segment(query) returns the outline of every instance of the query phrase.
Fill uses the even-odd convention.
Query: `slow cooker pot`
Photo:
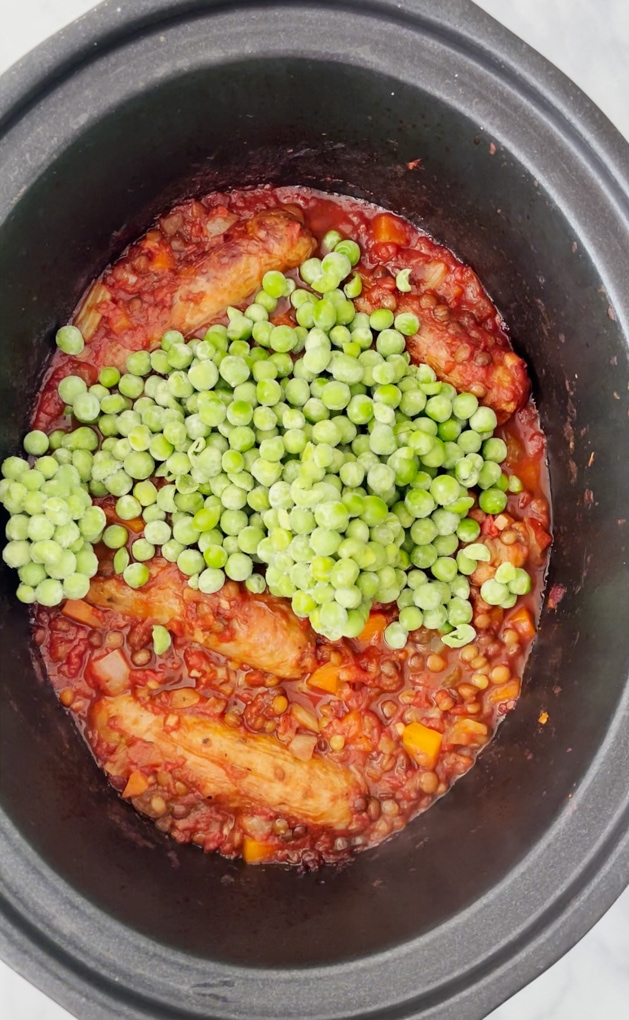
[[[312,3],[138,0],[132,5],[105,3],[4,75],[0,97],[0,299],[2,328],[0,457],[18,448],[57,324],[67,319],[87,282],[171,203],[192,193],[262,182],[303,184],[375,200],[421,225],[476,269],[510,325],[515,348],[527,358],[549,447],[555,537],[544,612],[520,701],[474,769],[440,802],[398,836],[344,868],[302,875],[277,867],[249,867],[169,842],[111,791],[32,661],[27,612],[13,597],[14,578],[1,573],[0,952],[9,963],[83,1020],[158,1018],[480,1018],[572,945],[621,892],[629,875],[628,588],[626,545],[629,487],[626,469],[629,318],[629,147],[570,82],[468,2],[318,0]]]

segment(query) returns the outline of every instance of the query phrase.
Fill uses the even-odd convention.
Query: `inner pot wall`
[[[620,521],[625,504],[621,436],[627,425],[620,394],[627,376],[621,310],[610,317],[610,283],[577,197],[581,183],[576,159],[561,195],[555,175],[521,157],[527,136],[488,135],[488,123],[435,84],[445,44],[425,33],[420,75],[375,59],[350,64],[302,43],[308,12],[283,10],[284,53],[306,52],[302,58],[268,53],[276,24],[249,11],[259,56],[235,59],[236,19],[218,14],[209,37],[201,20],[182,20],[114,48],[51,91],[33,116],[60,126],[48,161],[20,195],[19,179],[8,180],[17,199],[2,225],[0,267],[3,333],[1,455],[17,448],[56,326],[67,318],[87,281],[173,201],[187,194],[263,181],[303,184],[365,197],[410,217],[474,266],[512,328],[514,346],[528,359],[549,444],[556,536],[550,576],[568,589],[558,607],[544,616],[520,702],[474,770],[440,803],[394,839],[342,870],[303,876],[277,868],[247,868],[173,844],[112,793],[46,686],[32,677],[26,612],[13,599],[14,579],[2,569],[2,673],[0,789],[15,846],[36,857],[42,891],[52,875],[60,877],[64,912],[50,923],[60,951],[109,959],[115,937],[122,937],[162,966],[164,945],[179,969],[152,993],[193,1016],[211,1000],[218,1015],[254,1015],[243,991],[202,991],[189,955],[251,968],[334,965],[378,954],[379,966],[390,975],[400,964],[391,947],[413,946],[426,1010],[453,993],[482,958],[483,947],[462,946],[459,919],[482,927],[495,954],[537,920],[551,898],[559,911],[573,881],[562,857],[544,871],[535,896],[526,881],[526,861],[568,824],[569,801],[576,788],[587,798],[592,769],[625,691],[627,649],[616,637],[626,624]],[[348,996],[343,1013],[403,996],[401,984],[375,990],[365,978],[362,991]],[[387,28],[353,14],[351,31],[367,38],[378,57]],[[582,859],[593,857],[598,835],[587,799],[582,810]],[[469,96],[481,96],[484,82],[452,48]],[[511,881],[512,916],[499,923],[491,912]],[[12,145],[34,127],[26,119],[7,132]],[[155,54],[168,46],[168,72],[156,73]],[[614,792],[615,772],[606,765],[597,779]],[[341,49],[350,26],[339,16],[335,44]],[[122,983],[143,984],[118,961]],[[86,924],[91,947],[79,949],[81,925]],[[610,248],[621,241],[622,224],[606,239]],[[536,725],[542,708],[551,713],[548,727]],[[106,97],[96,97],[104,80],[111,84]],[[604,660],[608,682],[597,683]],[[92,922],[105,913],[96,935]]]

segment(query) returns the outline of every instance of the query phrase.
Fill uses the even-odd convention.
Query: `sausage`
[[[381,265],[360,267],[365,289],[355,304],[362,311],[370,312],[382,305],[398,313],[411,311],[421,322],[418,332],[407,339],[407,349],[415,363],[423,362],[431,366],[440,380],[450,383],[459,391],[470,391],[483,403],[495,411],[499,422],[504,422],[527,400],[530,386],[525,363],[512,349],[501,318],[473,270],[426,236],[418,236],[413,247],[385,245],[382,254],[391,270]],[[402,268],[410,269],[411,292],[401,293],[396,289],[394,274]],[[382,246],[371,242],[371,256],[378,262]],[[395,219],[395,223],[407,232],[403,221]]]
[[[91,711],[91,721],[96,738],[118,746],[117,761],[121,760],[119,748],[121,742],[130,749],[136,740],[149,744],[152,764],[157,767],[174,763],[173,775],[205,797],[213,799],[234,809],[258,805],[307,824],[344,831],[352,821],[352,805],[364,792],[363,786],[349,769],[320,757],[313,757],[308,761],[299,760],[274,737],[256,734],[243,734],[216,720],[189,711],[161,710],[147,701],[143,704],[129,693],[114,697],[105,697],[96,702]],[[133,765],[127,763],[128,775]]]
[[[473,338],[469,333],[453,332],[452,325],[441,325],[434,321],[431,314],[422,314],[420,330],[407,340],[407,348],[414,363],[424,362],[431,366],[440,380],[450,383],[459,391],[472,392],[481,402],[495,411],[499,424],[505,421],[525,402],[529,392],[529,383],[525,363],[510,348],[499,344],[494,336],[477,327]]]
[[[309,626],[298,619],[285,601],[265,593],[255,595],[233,582],[228,582],[219,592],[208,595],[187,586],[176,566],[156,557],[148,566],[152,577],[142,589],[132,589],[119,577],[93,577],[86,601],[102,608],[110,608],[137,619],[164,625],[186,637],[235,661],[286,679],[298,679],[314,668],[314,635]]]
[[[164,230],[153,229],[117,263],[92,285],[74,317],[74,322],[82,332],[87,345],[80,357],[99,368],[111,364],[122,369],[127,355],[133,351],[157,347],[164,332],[170,329],[180,330],[187,337],[224,315],[227,305],[240,305],[260,286],[264,274],[271,269],[286,271],[297,266],[311,255],[317,243],[292,208],[278,207],[259,212],[246,219],[224,218],[218,221],[225,230],[217,235],[208,223],[204,242],[178,246]]]

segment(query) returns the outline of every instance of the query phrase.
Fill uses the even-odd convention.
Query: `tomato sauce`
[[[306,621],[293,621],[309,644],[302,675],[292,679],[221,653],[191,638],[199,607],[188,600],[169,625],[174,642],[166,653],[156,657],[151,638],[153,619],[82,602],[34,612],[34,634],[51,682],[114,788],[172,838],[252,862],[281,862],[306,867],[340,861],[389,837],[445,793],[491,739],[502,717],[516,706],[540,608],[549,542],[549,493],[544,436],[516,364],[521,407],[505,414],[497,432],[507,443],[506,473],[519,476],[523,491],[510,494],[505,511],[494,516],[472,509],[491,557],[471,575],[476,640],[460,649],[448,648],[435,631],[415,630],[404,649],[390,649],[383,638],[385,626],[398,615],[396,605],[375,605],[361,637],[333,642],[311,632]],[[136,349],[147,345],[158,307],[167,306],[176,285],[176,273],[193,265],[213,234],[278,203],[299,208],[306,228],[318,239],[331,228],[358,241],[363,254],[357,268],[365,286],[357,307],[413,308],[450,331],[446,337],[470,345],[477,385],[487,393],[507,393],[505,408],[515,392],[508,379],[492,389],[496,354],[511,354],[505,325],[472,270],[410,223],[367,203],[299,188],[260,188],[191,200],[170,211],[103,276],[77,315],[84,325],[92,315],[93,347],[87,344],[88,358],[73,365],[58,352],[53,359],[35,414],[36,428],[69,427],[55,390],[61,376],[78,371],[90,384],[95,379],[94,356],[122,337]],[[232,747],[235,736],[274,762],[275,780],[293,759],[306,783],[311,764],[331,763],[342,791],[308,821],[288,796],[286,805],[267,799],[263,788],[239,796],[237,766],[214,797],[199,750],[203,741]],[[479,588],[502,561],[525,567],[535,580],[532,591],[508,611],[484,603]],[[229,617],[249,612],[248,594],[232,583],[222,609],[222,637],[229,638]],[[136,706],[143,731],[126,731],[124,718],[108,710],[118,697],[127,708]],[[412,269],[412,292],[403,296],[395,289],[395,274],[404,266]],[[112,577],[112,552],[99,545],[100,577]],[[291,321],[292,308],[280,301],[274,320]],[[113,499],[100,500],[110,520],[116,519]],[[188,726],[189,743],[177,745],[177,735]],[[348,800],[348,816],[336,810],[344,797]],[[159,721],[160,739],[154,737],[153,720]],[[281,782],[291,786],[290,765]],[[445,375],[456,366],[451,358],[444,366]],[[177,750],[168,754],[170,733]],[[141,519],[131,539],[142,534]]]

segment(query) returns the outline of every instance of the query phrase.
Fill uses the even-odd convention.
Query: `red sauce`
[[[152,651],[150,612],[141,620],[114,609],[69,606],[35,612],[35,634],[50,680],[113,786],[173,838],[232,856],[309,866],[341,860],[390,836],[447,791],[491,739],[501,718],[515,706],[539,611],[550,535],[545,443],[535,408],[529,399],[499,427],[509,452],[503,469],[521,478],[523,492],[510,495],[505,512],[495,517],[473,509],[492,557],[471,576],[476,641],[460,649],[446,648],[437,633],[421,629],[412,633],[404,650],[389,649],[382,636],[385,625],[398,614],[395,606],[375,606],[361,639],[331,642],[310,632],[307,623],[294,621],[309,640],[309,657],[299,678],[280,679],[271,670],[236,662],[190,637],[199,609],[190,600],[170,623],[173,646],[158,658]],[[97,321],[86,360],[77,365],[56,353],[34,417],[37,427],[67,427],[55,389],[61,376],[78,370],[91,384],[96,373],[90,362],[106,363],[107,345],[122,338],[136,349],[146,345],[159,308],[169,306],[181,270],[194,265],[207,245],[208,222],[218,227],[287,202],[301,209],[307,228],[318,238],[331,228],[356,239],[364,252],[357,269],[366,285],[358,306],[416,307],[421,316],[448,325],[450,339],[471,344],[477,384],[490,390],[491,358],[511,353],[503,322],[472,270],[406,221],[357,200],[324,195],[304,188],[263,188],[187,201],[166,215],[101,278],[107,296],[95,305]],[[351,795],[348,818],[332,826],[304,820],[303,815],[233,791],[209,795],[183,750],[168,756],[159,741],[128,734],[115,715],[103,724],[104,707],[125,694],[169,735],[202,721],[248,740],[266,738],[307,770],[312,763],[333,763]],[[525,568],[535,577],[533,590],[508,611],[483,603],[479,587],[505,559]],[[229,618],[247,620],[250,596],[231,584],[227,609],[218,609],[220,639],[230,639]],[[411,266],[413,289],[408,297],[395,290],[395,272]],[[98,548],[102,577],[112,574],[109,551]],[[291,306],[282,301],[274,318],[286,322]],[[101,501],[114,520],[113,499]]]

